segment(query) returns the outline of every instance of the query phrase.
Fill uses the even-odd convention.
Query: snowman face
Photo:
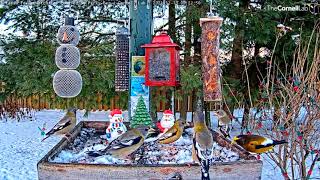
[[[123,116],[121,114],[117,114],[113,116],[110,120],[111,123],[122,123],[123,121]]]
[[[61,26],[58,31],[57,38],[59,44],[72,44],[76,46],[79,42],[80,36],[79,30],[74,26],[66,25],[65,26]]]

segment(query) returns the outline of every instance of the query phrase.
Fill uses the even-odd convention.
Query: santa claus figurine
[[[165,132],[166,131],[174,125],[175,119],[172,111],[170,110],[165,110],[163,113],[162,119],[157,124],[157,126],[161,132]]]
[[[127,131],[127,129],[123,122],[124,120],[122,113],[122,111],[118,109],[113,109],[115,110],[112,110],[109,116],[110,120],[110,123],[107,129],[106,130],[106,137],[108,142],[110,142],[117,138],[121,135]]]

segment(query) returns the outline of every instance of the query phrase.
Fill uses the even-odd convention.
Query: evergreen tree
[[[134,128],[140,125],[145,125],[150,126],[152,125],[152,121],[150,115],[147,110],[146,106],[144,102],[144,99],[141,95],[138,100],[138,102],[136,108],[135,113],[131,122],[131,127]]]

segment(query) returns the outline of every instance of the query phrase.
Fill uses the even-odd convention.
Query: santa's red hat
[[[115,109],[111,111],[110,116],[112,116],[113,118],[114,115],[119,114],[121,115],[122,113],[123,112],[119,109]]]
[[[162,113],[167,114],[172,114],[174,113],[170,110],[166,110]]]

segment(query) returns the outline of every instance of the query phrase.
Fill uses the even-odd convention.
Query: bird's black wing
[[[132,145],[135,144],[139,143],[142,138],[141,136],[136,137],[138,138],[134,138],[130,140],[123,141],[119,141],[116,139],[111,142],[105,149],[96,151],[87,151],[86,154],[93,157],[98,157],[106,154],[108,150],[112,150],[124,148]]]
[[[69,120],[66,121],[61,123],[61,122],[56,124],[50,131],[46,133],[47,136],[51,135],[60,130],[63,129],[71,124],[71,123],[70,119],[68,118]]]
[[[275,145],[271,143],[270,144],[260,145],[256,145],[255,147],[256,149],[260,149],[268,147]]]
[[[111,145],[110,149],[117,149],[124,148],[130,146],[131,146],[140,142],[142,138],[143,137],[139,136],[137,137],[127,141],[119,141],[118,143],[114,144],[114,146]]]

